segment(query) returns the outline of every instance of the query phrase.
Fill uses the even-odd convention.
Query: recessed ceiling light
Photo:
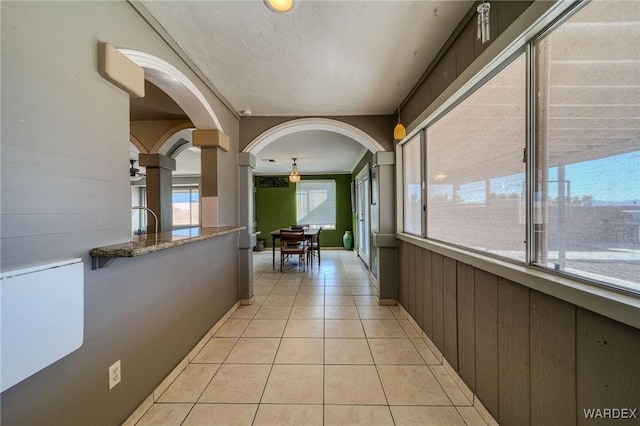
[[[264,0],[264,2],[268,8],[274,12],[282,14],[290,12],[294,6],[294,0]]]

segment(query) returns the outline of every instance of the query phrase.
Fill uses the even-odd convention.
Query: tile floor
[[[376,290],[354,253],[340,250],[325,250],[321,266],[304,273],[293,267],[283,273],[272,271],[270,251],[254,254],[255,304],[238,308],[138,422],[136,426],[244,425],[485,425],[484,421],[469,401],[399,309],[376,304]]]

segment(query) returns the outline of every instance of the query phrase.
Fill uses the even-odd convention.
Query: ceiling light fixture
[[[292,158],[293,161],[292,170],[289,176],[289,181],[293,183],[298,183],[301,179],[301,177],[298,171],[296,162],[297,158]]]
[[[294,0],[264,0],[265,5],[272,11],[276,13],[283,14],[290,12],[294,6]]]
[[[490,2],[484,2],[477,6],[478,17],[477,15],[477,39],[482,41],[482,45],[483,44],[490,40]]]
[[[394,129],[394,139],[397,140],[401,140],[405,138],[406,136],[406,129],[402,123],[401,121],[400,114],[400,82],[398,82],[397,94],[398,100],[397,118],[398,118],[397,124]]]

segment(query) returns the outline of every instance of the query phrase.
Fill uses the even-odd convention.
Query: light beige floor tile
[[[262,287],[254,287],[254,295],[259,296],[265,296],[269,295],[273,291],[273,287],[270,287],[264,286]]]
[[[425,342],[420,338],[413,338],[412,341],[419,352],[427,364],[431,364],[440,365],[439,361]]]
[[[256,313],[260,310],[260,306],[254,302],[253,305],[243,306],[239,306],[235,311],[229,318],[238,319],[249,319],[253,318]]]
[[[406,320],[407,318],[407,314],[403,309],[396,305],[397,306],[391,306],[389,307],[393,313],[397,320]]]
[[[355,306],[325,306],[325,319],[359,319],[358,311]]]
[[[327,287],[325,290],[325,294],[330,295],[352,295],[350,287],[349,287],[343,286],[345,287]]]
[[[219,368],[220,364],[189,364],[176,379],[159,398],[157,402],[166,403],[186,403],[190,402],[195,403],[209,383],[211,379]]]
[[[371,286],[371,282],[369,279],[357,278],[351,278],[353,279],[349,279],[349,286],[353,287],[358,286],[362,287]]]
[[[381,378],[386,395],[390,405],[451,405],[450,400],[427,366],[413,366],[379,365],[377,368]]]
[[[313,426],[323,426],[323,405],[290,405],[260,404],[253,426],[271,426],[290,425]]]
[[[282,286],[278,285],[277,287],[273,289],[271,295],[294,295],[294,296],[298,294],[299,288],[298,286]]]
[[[351,294],[355,296],[376,296],[377,294],[377,288],[372,286],[352,286],[350,287],[351,291]]]
[[[364,331],[360,320],[325,320],[325,338],[365,338]]]
[[[307,287],[301,286],[298,292],[298,295],[324,295],[325,291],[324,287]]]
[[[254,305],[259,309],[262,305],[266,299],[267,297],[266,295],[260,296],[254,295],[253,299],[254,303],[253,302],[252,306]]]
[[[295,300],[296,296],[291,294],[287,295],[277,295],[271,294],[265,301],[262,306],[269,306],[273,305],[282,306],[292,306]]]
[[[255,315],[253,319],[287,319],[291,311],[291,306],[285,305],[262,305],[261,307]]]
[[[223,364],[211,381],[198,401],[200,403],[231,403],[250,404],[259,402],[269,375],[271,365],[237,364]]]
[[[323,365],[274,365],[268,380],[261,403],[292,404],[323,404]]]
[[[273,319],[253,319],[243,333],[242,337],[282,337],[287,320]]]
[[[298,294],[295,301],[293,306],[322,306],[326,303],[324,300],[325,296],[321,294],[319,295],[312,295]]]
[[[326,405],[324,412],[324,425],[327,426],[383,426],[393,426],[394,423],[388,406],[373,406],[351,405]]]
[[[324,348],[324,339],[320,338],[283,338],[279,347],[275,360],[275,364],[322,364],[324,357],[323,346]]]
[[[351,306],[355,305],[354,298],[350,295],[325,295],[325,305],[330,306]]]
[[[364,328],[367,338],[407,338],[407,336],[397,320],[362,320],[362,324]]]
[[[412,323],[411,321],[407,320],[399,320],[399,322],[401,326],[406,333],[408,337],[413,338],[420,338],[422,333],[418,330],[416,328]]]
[[[299,284],[301,284],[300,283],[304,277],[304,273],[295,271],[289,271],[291,272],[283,273],[279,281],[279,284],[287,283],[289,283],[285,285]]]
[[[255,281],[254,282],[254,289],[259,288],[268,288],[272,289],[273,288],[277,285],[278,281],[279,280],[265,279],[259,279]]]
[[[284,337],[324,337],[324,321],[321,319],[289,319],[284,332]]]
[[[325,368],[325,404],[380,405],[386,405],[387,403],[377,372],[374,366],[349,365],[327,365]]]
[[[250,322],[250,319],[228,319],[213,336],[217,337],[240,337]]]
[[[325,364],[373,364],[373,359],[366,339],[325,339]]]
[[[458,406],[457,410],[463,418],[467,426],[486,426],[487,424],[480,415],[474,407]]]
[[[324,319],[324,306],[298,306],[294,305],[291,311],[289,319]]]
[[[314,279],[312,280],[302,281],[300,287],[300,289],[307,288],[320,288],[324,290],[324,279]]]
[[[334,278],[327,278],[324,282],[325,290],[330,287],[349,287],[349,281],[344,277],[340,278],[342,279]]]
[[[191,409],[194,404],[154,404],[145,414],[135,426],[156,426],[160,425],[165,426],[179,426],[183,421]]]
[[[252,424],[258,405],[256,404],[196,404],[191,411],[181,426],[249,426]]]
[[[406,365],[415,364],[426,364],[410,340],[407,338],[405,339],[368,339],[373,357],[376,364],[402,364]]]
[[[219,364],[223,362],[237,341],[237,338],[221,338],[215,337],[210,339],[200,352],[196,356],[191,363],[210,363]]]
[[[272,364],[280,342],[280,338],[247,338],[243,337],[239,339],[226,359],[225,363],[242,363],[265,364]]]
[[[438,365],[431,365],[429,367],[432,372],[449,397],[453,404],[457,406],[471,406],[472,402],[464,394],[444,366]]]
[[[463,419],[454,407],[426,406],[390,406],[396,426],[466,426]]]
[[[391,311],[388,306],[367,306],[359,305],[357,308],[361,319],[374,320],[395,320],[395,317]]]
[[[377,296],[373,295],[360,295],[358,296],[354,296],[354,300],[357,306],[377,306]]]

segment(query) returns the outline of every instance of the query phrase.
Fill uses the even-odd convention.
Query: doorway
[[[356,193],[357,201],[356,205],[357,227],[357,253],[369,269],[370,265],[370,253],[369,249],[370,243],[370,213],[369,209],[370,203],[370,191],[369,166],[367,165],[360,171],[356,177]]]

